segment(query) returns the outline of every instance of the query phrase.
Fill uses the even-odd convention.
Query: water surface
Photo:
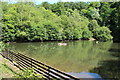
[[[119,57],[114,54],[119,54],[120,47],[120,43],[106,42],[87,41],[81,41],[81,40],[79,41],[69,41],[71,42],[66,41],[67,45],[68,46],[60,46],[57,44],[61,42],[41,42],[23,43],[13,43],[11,44],[11,48],[16,50],[21,53],[33,58],[40,61],[52,66],[63,71],[68,72],[94,72],[98,73],[102,75],[103,73],[96,69],[102,66],[104,66],[104,61],[114,61],[119,60]],[[109,69],[111,68],[110,64],[109,66],[108,65]],[[120,71],[119,69],[118,71]],[[111,63],[112,65],[112,62]]]

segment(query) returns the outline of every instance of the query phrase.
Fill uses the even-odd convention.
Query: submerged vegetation
[[[52,4],[45,2],[41,3],[43,4],[37,5],[35,3],[29,2],[23,2],[25,3],[19,2],[11,4],[6,2],[1,2],[2,8],[2,24],[0,27],[2,27],[2,40],[6,42],[23,41],[37,41],[56,40],[74,40],[85,39],[94,38],[98,40],[105,41],[114,39],[115,41],[119,41],[120,35],[119,33],[120,29],[119,20],[120,6],[119,4],[120,2],[93,2],[89,3],[81,2],[60,2]]]

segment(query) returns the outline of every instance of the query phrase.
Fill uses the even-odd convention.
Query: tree
[[[111,8],[115,9],[112,11],[110,18],[111,16],[110,21],[110,28],[112,32],[112,34],[114,38],[113,37],[114,41],[118,41],[116,42],[120,41],[120,14],[119,16],[120,12],[120,4],[119,6],[120,2],[120,1],[118,2],[112,3]]]
[[[55,40],[61,40],[88,39],[93,37],[97,39],[97,40],[101,40],[106,41],[112,39],[109,28],[101,27],[103,25],[107,25],[106,27],[108,27],[108,25],[107,18],[109,16],[113,15],[113,11],[114,12],[116,13],[114,17],[109,17],[110,23],[111,21],[110,28],[113,32],[112,34],[116,37],[119,31],[119,21],[119,7],[118,7],[114,5],[118,3],[113,4],[113,3],[108,6],[109,5],[105,5],[110,3],[105,3],[101,5],[101,3],[93,2],[89,3],[79,2],[72,3],[74,2],[60,2],[52,4],[45,2],[40,5],[35,5],[34,3],[30,2],[16,2],[18,3],[11,4],[6,3],[2,3],[3,7],[4,7],[3,12],[4,14],[2,18],[2,21],[4,25],[2,25],[2,29],[3,35],[2,33],[3,39],[3,41],[36,41]],[[105,8],[109,8],[111,10],[106,11],[106,12],[106,14],[103,14],[105,9],[106,10],[108,10]],[[112,7],[116,8],[115,9],[111,9]],[[98,10],[101,9],[101,11]],[[103,16],[107,16],[107,17],[105,17]],[[106,30],[101,30],[104,29]],[[99,13],[100,11],[100,15]]]
[[[95,30],[95,29],[100,27],[96,20],[91,20],[88,26],[90,31],[94,32],[92,31]]]
[[[93,36],[95,39],[103,41],[112,40],[113,37],[112,37],[110,33],[112,32],[109,30],[110,29],[104,26],[93,30],[93,35],[95,36]]]
[[[111,5],[111,3],[105,2],[101,2],[100,10],[100,14],[101,20],[99,23],[101,26],[105,26],[109,27],[110,26],[111,12],[115,9],[110,7]]]

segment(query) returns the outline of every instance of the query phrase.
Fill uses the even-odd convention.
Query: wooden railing
[[[54,68],[48,65],[34,59],[26,56],[22,54],[13,52],[14,51],[2,51],[4,52],[0,54],[5,58],[8,59],[13,63],[15,64],[13,65],[15,65],[22,70],[27,70],[25,69],[31,68],[36,73],[42,74],[45,78],[50,79],[68,79],[77,80],[79,79],[74,76],[68,74],[64,72]]]

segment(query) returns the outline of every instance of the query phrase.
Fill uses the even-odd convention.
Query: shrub
[[[109,30],[110,29],[104,26],[93,30],[93,36],[95,39],[103,41],[112,40],[113,38],[110,33],[112,32]]]

